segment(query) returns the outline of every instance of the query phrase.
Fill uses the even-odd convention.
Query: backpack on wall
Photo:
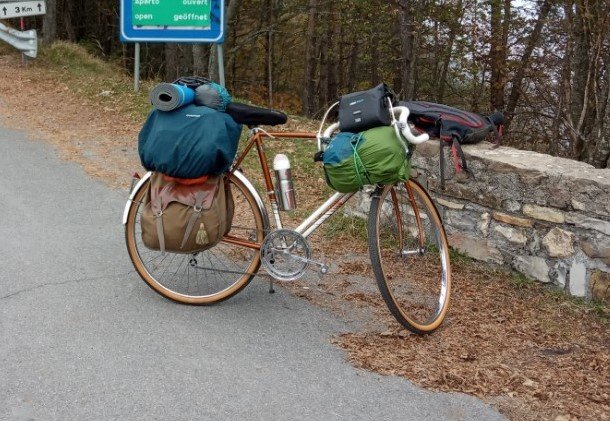
[[[445,105],[423,101],[402,101],[398,104],[410,109],[409,122],[419,130],[440,139],[440,159],[441,185],[444,189],[445,175],[444,148],[450,147],[454,160],[455,167],[457,172],[462,171],[469,172],[465,156],[460,145],[478,143],[493,136],[495,144],[499,145],[502,135],[503,114],[499,112],[486,116],[462,110]]]
[[[183,184],[158,172],[154,172],[150,179],[150,187],[145,200],[146,204],[141,218],[142,240],[149,249],[179,253],[190,253],[207,250],[217,244],[226,233],[230,230],[234,209],[233,199],[227,182],[225,185],[224,176],[211,176],[203,177],[196,183]]]
[[[393,127],[377,127],[360,133],[341,132],[333,137],[321,157],[324,165],[324,169],[328,185],[335,190],[344,193],[354,192],[366,185],[380,184],[385,185],[407,180],[410,174],[410,161],[402,141],[397,137]]]

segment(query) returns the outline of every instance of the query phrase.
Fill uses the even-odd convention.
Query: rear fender
[[[140,189],[144,184],[151,176],[153,172],[147,172],[137,183],[134,187],[131,192],[128,200],[125,206],[122,220],[122,224],[126,226],[129,210],[131,205],[136,195]]]

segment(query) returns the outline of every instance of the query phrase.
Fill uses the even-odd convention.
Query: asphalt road
[[[60,160],[46,143],[25,140],[24,134],[0,128],[1,208],[0,241],[0,419],[70,420],[279,419],[355,420],[360,419],[438,420],[443,419],[503,419],[493,409],[475,398],[463,395],[428,392],[400,378],[385,377],[355,369],[345,361],[344,353],[329,343],[332,336],[348,328],[341,321],[278,288],[274,296],[267,293],[265,281],[256,280],[238,296],[217,306],[203,308],[178,305],[155,294],[134,273],[126,253],[120,220],[127,192],[111,190],[85,175],[80,167]]]

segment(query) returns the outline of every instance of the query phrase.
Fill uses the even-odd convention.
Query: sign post
[[[138,68],[133,70],[139,72],[139,48],[138,43],[143,42],[214,43],[218,45],[219,58],[218,56],[220,82],[224,87],[224,68],[221,44],[224,40],[225,19],[224,12],[224,0],[192,0],[186,1],[164,0],[121,0],[121,14],[120,37],[123,42],[136,42],[136,55],[135,59]],[[135,77],[134,85],[137,91],[139,73]]]
[[[137,92],[139,91],[140,75],[140,43],[135,43],[134,62],[134,91]]]

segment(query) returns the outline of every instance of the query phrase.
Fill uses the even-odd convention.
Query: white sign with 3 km
[[[11,18],[28,16],[41,15],[46,13],[46,6],[44,0],[38,1],[28,1],[14,2],[4,3],[0,2],[0,19],[6,19]]]

